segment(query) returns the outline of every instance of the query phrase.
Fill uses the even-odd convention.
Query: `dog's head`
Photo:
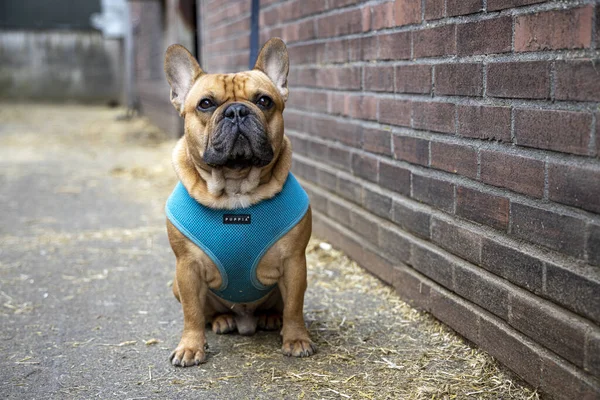
[[[283,40],[273,38],[266,43],[260,52],[253,70],[230,74],[210,74],[203,71],[193,56],[181,45],[172,45],[167,49],[164,66],[168,81],[171,87],[171,102],[185,120],[185,139],[188,144],[189,155],[198,167],[234,170],[243,170],[253,167],[264,167],[272,163],[277,158],[282,144],[284,131],[282,114],[288,95],[287,81],[288,69],[288,53]]]

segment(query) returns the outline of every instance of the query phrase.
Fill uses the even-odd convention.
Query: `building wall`
[[[278,35],[287,42],[291,58],[290,97],[284,116],[295,154],[293,169],[311,195],[315,234],[339,247],[369,271],[396,288],[402,298],[432,314],[500,360],[529,383],[555,398],[600,398],[600,66],[600,4],[591,0],[553,1],[529,0],[390,0],[261,1],[261,42]],[[203,1],[204,21],[203,57],[211,72],[244,69],[248,54],[245,1]]]
[[[122,43],[117,40],[105,40],[99,32],[93,31],[35,30],[8,29],[0,31],[0,98],[13,101],[18,100],[100,102],[117,102],[121,101],[122,63]]]
[[[215,0],[207,1],[201,1],[202,57],[202,67],[205,71],[213,73],[218,72],[233,72],[248,69],[249,57],[251,0],[229,0],[225,1]]]

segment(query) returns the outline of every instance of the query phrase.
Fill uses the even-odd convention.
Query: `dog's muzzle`
[[[270,163],[274,155],[265,129],[257,115],[247,106],[242,103],[232,103],[223,110],[221,121],[217,124],[210,142],[204,154],[204,161],[208,164],[215,167],[224,166],[232,168],[243,168],[251,166],[261,167]]]

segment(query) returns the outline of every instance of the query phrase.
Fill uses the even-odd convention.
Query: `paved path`
[[[120,122],[115,119],[123,111],[98,107],[5,104],[0,108],[0,398],[26,399],[154,399],[200,398],[215,399],[276,398],[444,398],[528,398],[533,393],[503,371],[488,356],[468,346],[433,319],[406,306],[392,292],[337,252],[322,249],[318,241],[311,242],[306,317],[320,353],[307,360],[282,357],[279,334],[260,332],[254,337],[209,335],[208,363],[186,370],[170,366],[166,357],[177,344],[182,326],[182,312],[169,287],[175,264],[165,235],[163,205],[175,181],[169,160],[173,141],[163,142],[161,134],[142,120]]]

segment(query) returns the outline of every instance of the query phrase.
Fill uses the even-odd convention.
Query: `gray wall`
[[[115,40],[105,40],[98,31],[66,31],[56,30],[42,31],[20,30],[0,30],[0,99],[51,101],[72,101],[98,103],[121,101],[122,71],[122,42]]]

